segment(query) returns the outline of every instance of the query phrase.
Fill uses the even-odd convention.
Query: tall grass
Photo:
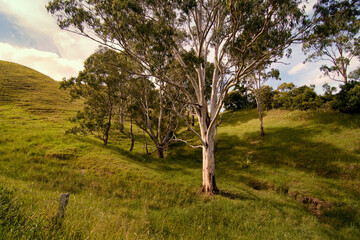
[[[65,135],[65,131],[73,125],[67,119],[75,113],[76,107],[66,109],[67,102],[54,102],[52,110],[33,111],[30,107],[4,101],[0,106],[0,239],[206,239],[360,239],[360,138],[359,115],[348,115],[332,112],[309,112],[272,110],[264,114],[265,137],[260,137],[259,124],[256,111],[227,112],[222,115],[222,122],[217,132],[216,173],[217,184],[221,191],[219,195],[208,197],[197,193],[201,186],[201,150],[188,148],[182,143],[173,144],[166,153],[166,159],[156,159],[155,154],[147,155],[143,148],[141,131],[137,132],[137,141],[133,152],[129,152],[130,140],[126,134],[112,133],[109,146],[104,147],[100,141],[90,136]],[[60,196],[64,191],[71,194],[63,222],[60,227],[54,223]],[[189,133],[185,130],[180,134],[184,136]]]
[[[224,114],[224,124],[218,129],[218,143],[216,155],[217,182],[223,194],[208,198],[198,193],[201,183],[201,152],[178,143],[167,152],[167,158],[159,160],[154,155],[146,155],[139,142],[134,152],[128,152],[128,139],[124,137],[110,143],[109,147],[104,147],[101,142],[89,136],[63,135],[70,123],[59,120],[49,121],[18,107],[1,106],[0,177],[1,185],[18,189],[11,194],[21,202],[21,214],[27,219],[43,219],[34,234],[49,232],[49,219],[55,216],[60,194],[64,192],[70,192],[70,200],[62,229],[42,236],[50,239],[53,233],[59,238],[126,239],[200,239],[204,238],[223,239],[357,239],[360,235],[359,211],[359,165],[358,138],[359,128],[347,125],[323,123],[300,112],[269,111],[264,119],[266,135],[263,139],[259,134],[256,112],[250,111]],[[30,233],[22,233],[17,225],[8,225],[3,232],[16,232],[17,236]],[[324,206],[314,206],[314,201]],[[357,121],[357,115],[352,120]]]

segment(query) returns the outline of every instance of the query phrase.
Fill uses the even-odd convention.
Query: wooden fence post
[[[62,194],[60,199],[59,206],[58,210],[57,217],[58,220],[62,220],[64,218],[65,214],[66,207],[68,203],[69,199],[69,195],[67,192],[66,194]]]

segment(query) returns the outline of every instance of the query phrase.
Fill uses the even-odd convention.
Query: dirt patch
[[[305,205],[309,211],[313,213],[317,216],[321,216],[325,213],[329,211],[334,207],[343,207],[346,205],[343,203],[339,203],[318,199],[319,198],[304,195],[298,192],[289,192],[289,196],[298,202],[299,202]]]
[[[247,183],[247,185],[258,191],[266,190],[264,191],[273,191],[280,194],[284,194],[289,196],[289,197],[302,204],[308,209],[308,211],[319,217],[327,217],[328,213],[332,212],[339,208],[344,209],[349,209],[345,203],[333,202],[324,200],[314,197],[298,192],[290,192],[288,186],[278,186],[265,182],[254,180],[252,180]]]

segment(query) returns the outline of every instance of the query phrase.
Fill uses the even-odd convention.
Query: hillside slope
[[[59,90],[59,83],[45,75],[32,69],[19,64],[3,61],[0,60],[0,104],[14,104],[23,107],[31,111],[46,112],[58,110],[67,110],[77,108],[73,104],[69,104],[70,98],[69,94],[63,91]]]
[[[134,151],[129,153],[130,140],[128,135],[112,131],[109,146],[105,147],[101,141],[91,136],[65,135],[66,129],[73,126],[66,118],[75,114],[75,105],[68,103],[66,93],[59,91],[56,82],[30,69],[1,61],[0,148],[0,239],[205,239],[300,239],[360,239],[360,115],[351,115],[322,111],[311,112],[272,110],[264,114],[265,137],[260,137],[258,116],[256,110],[223,113],[217,136],[218,140],[216,155],[216,180],[222,194],[211,197],[203,196],[197,192],[201,186],[201,149],[192,149],[181,143],[172,144],[164,159],[157,159],[155,154],[147,155],[144,150],[142,131],[134,129],[137,136]],[[70,198],[62,224],[58,224],[54,219],[58,208],[60,193],[70,193]],[[189,135],[185,128],[183,135]]]

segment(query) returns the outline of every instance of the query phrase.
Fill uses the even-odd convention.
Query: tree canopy
[[[114,51],[104,48],[99,48],[96,52],[87,58],[84,64],[84,70],[80,72],[76,78],[64,79],[60,87],[63,89],[70,89],[70,93],[73,98],[81,98],[85,99],[85,106],[83,110],[78,112],[77,117],[72,120],[79,122],[80,128],[76,127],[71,130],[71,132],[77,132],[90,133],[101,139],[106,146],[108,142],[109,133],[114,115],[119,114],[119,109],[122,109],[123,99],[126,98],[123,89],[127,83],[129,75],[126,70],[128,62],[126,61],[124,56]]]
[[[303,51],[310,54],[305,61],[313,61],[324,60],[330,63],[322,65],[320,69],[327,76],[333,80],[342,82],[346,84],[349,78],[357,78],[359,76],[355,74],[360,71],[360,67],[349,75],[349,65],[354,58],[360,58],[360,38],[359,34],[360,26],[360,2],[356,0],[320,0],[314,7],[317,17],[316,25],[308,36],[307,36],[303,45]]]
[[[283,0],[279,1],[263,0],[225,0],[203,0],[199,1],[187,0],[162,0],[154,1],[142,0],[138,1],[132,0],[119,1],[115,0],[104,1],[100,0],[54,0],[49,2],[47,8],[49,12],[55,16],[60,27],[92,39],[113,49],[124,52],[141,66],[143,70],[140,74],[151,76],[177,88],[186,98],[186,104],[190,105],[198,118],[200,131],[190,128],[197,137],[203,150],[203,191],[211,194],[216,191],[215,174],[215,136],[218,116],[223,104],[227,92],[241,80],[245,78],[257,68],[266,62],[273,61],[284,54],[287,47],[309,29],[309,25],[303,10],[298,7],[302,1],[298,0]],[[180,72],[186,77],[184,81],[179,82],[169,76],[166,70],[175,61],[181,68]],[[206,90],[210,82],[211,92],[208,96]],[[208,74],[210,65],[213,69],[212,76]]]

